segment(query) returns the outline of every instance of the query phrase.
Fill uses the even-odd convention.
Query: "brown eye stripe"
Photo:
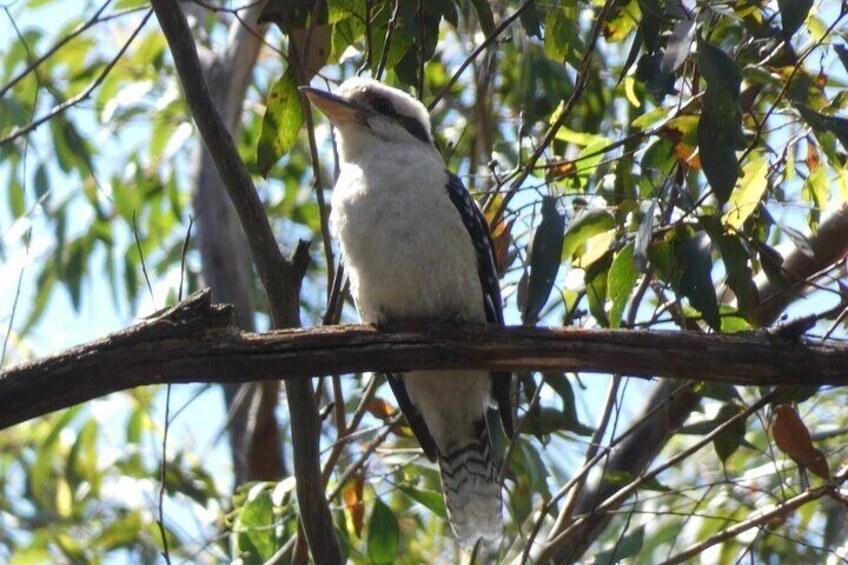
[[[429,144],[431,141],[428,133],[422,124],[415,118],[403,116],[397,116],[399,123],[412,135],[421,141]]]
[[[373,110],[379,113],[395,120],[414,137],[427,144],[431,143],[430,137],[424,126],[418,120],[413,117],[402,115],[397,112],[390,100],[381,96],[375,96],[367,102]]]

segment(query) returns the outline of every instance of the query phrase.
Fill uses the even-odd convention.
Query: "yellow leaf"
[[[395,414],[395,409],[386,401],[377,397],[373,397],[366,405],[366,410],[376,418],[385,420]]]
[[[575,131],[563,126],[557,131],[556,139],[584,147],[596,144],[607,145],[611,143],[607,137],[591,133]]]
[[[634,78],[630,76],[626,76],[624,80],[625,93],[626,97],[631,104],[636,108],[640,108],[642,104],[637,95],[635,90],[635,86],[636,82]]]
[[[603,232],[588,239],[585,244],[585,248],[582,253],[578,250],[574,255],[578,257],[573,263],[574,267],[584,269],[596,261],[607,252],[615,236],[615,229]]]
[[[355,534],[357,538],[361,538],[364,521],[363,491],[364,483],[364,477],[359,473],[355,478],[349,481],[343,486],[342,491],[345,507],[348,513]]]
[[[728,209],[723,218],[723,223],[732,228],[739,229],[745,221],[757,207],[767,187],[768,161],[760,156],[754,156],[743,168],[743,174],[738,185],[733,190],[728,201]]]
[[[57,483],[56,498],[56,510],[59,515],[63,517],[70,517],[73,510],[73,498],[70,486],[67,480],[62,476]]]

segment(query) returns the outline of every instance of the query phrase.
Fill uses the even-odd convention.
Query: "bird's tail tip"
[[[439,464],[449,521],[457,541],[464,547],[471,547],[480,539],[493,541],[502,535],[503,527],[501,486],[498,481],[497,472],[492,455],[492,450],[485,424],[481,421],[475,428],[475,435],[453,445],[451,449],[439,454]]]

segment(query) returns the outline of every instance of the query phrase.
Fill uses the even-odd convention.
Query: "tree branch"
[[[565,370],[695,379],[744,385],[848,385],[848,346],[782,339],[761,332],[728,336],[678,332],[477,326],[398,326],[384,332],[370,326],[334,326],[305,330],[284,330],[260,334],[240,332],[234,324],[231,307],[212,304],[209,291],[202,291],[174,307],[125,330],[50,357],[12,367],[0,374],[0,428],[117,391],[150,384],[201,382],[245,382],[269,379],[287,379],[302,383],[306,377],[367,371],[395,372],[413,369]]]
[[[848,205],[836,205],[827,213],[816,234],[807,238],[814,255],[812,259],[800,248],[794,247],[784,255],[782,271],[798,293],[788,293],[778,288],[762,274],[756,278],[760,304],[756,318],[764,325],[772,324],[787,306],[810,288],[809,283],[817,273],[834,265],[848,253]],[[639,417],[636,432],[612,453],[605,467],[608,473],[624,471],[633,476],[641,474],[697,406],[702,396],[691,387],[672,395],[679,387],[679,381],[661,381],[650,397],[643,412],[651,412],[654,406],[665,404],[664,410],[643,420]],[[590,518],[570,535],[560,537],[553,548],[543,544],[533,549],[537,555],[543,551],[555,551],[560,558],[573,560],[579,559],[610,521],[611,514],[594,511],[598,504],[615,494],[622,486],[605,480],[603,474],[586,490],[581,493],[575,508],[576,514],[591,514]],[[548,532],[548,542],[562,532],[559,527]],[[568,525],[560,523],[561,528]]]
[[[836,475],[821,486],[807,490],[793,497],[781,502],[759,510],[751,514],[746,520],[742,521],[692,545],[683,551],[663,561],[661,565],[673,565],[684,562],[695,557],[714,545],[735,537],[750,529],[765,526],[776,518],[788,516],[797,509],[808,503],[819,499],[826,495],[833,494],[848,478],[848,466],[844,466]]]
[[[207,148],[200,142],[196,147],[192,165],[192,190],[197,229],[196,245],[201,257],[203,282],[211,288],[215,301],[233,305],[238,326],[245,331],[254,331],[255,305],[251,285],[251,277],[247,246],[237,215]],[[280,383],[276,380],[259,383],[241,384],[235,383],[223,385],[225,403],[229,416],[227,426],[236,484],[257,480],[278,480],[284,476],[283,444],[275,412],[279,402]],[[245,97],[262,44],[262,36],[266,26],[261,25],[258,31],[250,28],[240,20],[235,20],[230,29],[229,42],[223,51],[202,61],[204,72],[215,104],[231,136],[237,138],[241,128]],[[256,21],[268,1],[264,0],[246,9],[244,16],[245,21]]]
[[[274,327],[296,327],[300,325],[299,306],[299,290],[308,261],[308,244],[301,242],[291,258],[285,258],[278,247],[268,219],[248,171],[213,102],[202,71],[193,37],[179,5],[171,0],[152,0],[152,5],[171,51],[189,109],[236,211],[247,238],[251,254],[269,301]],[[315,561],[319,563],[340,563],[342,559],[330,512],[325,500],[321,476],[319,447],[320,425],[311,380],[289,382],[286,396],[291,424],[294,465],[300,518]]]

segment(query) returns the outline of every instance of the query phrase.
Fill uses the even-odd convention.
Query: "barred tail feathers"
[[[460,544],[466,547],[472,547],[479,539],[494,540],[503,533],[501,488],[497,478],[498,473],[493,460],[490,440],[484,421],[479,421],[474,424],[474,431],[455,441],[446,449],[439,449],[438,461],[442,479],[445,502],[449,520],[455,535]]]

